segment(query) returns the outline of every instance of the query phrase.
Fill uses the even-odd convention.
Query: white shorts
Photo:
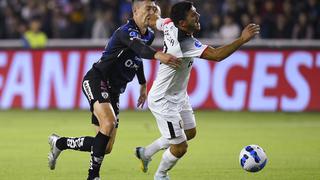
[[[195,117],[188,97],[180,103],[176,103],[166,100],[168,99],[163,98],[159,100],[155,101],[148,97],[148,104],[149,108],[153,114],[156,119],[159,130],[163,137],[169,139],[170,144],[178,144],[182,142],[187,140],[184,130],[192,129],[196,127]]]

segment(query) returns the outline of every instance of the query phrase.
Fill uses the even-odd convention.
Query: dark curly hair
[[[176,27],[178,25],[180,20],[185,20],[186,17],[189,10],[192,8],[193,4],[192,2],[188,1],[182,1],[177,3],[172,6],[170,16],[171,19],[174,23]]]

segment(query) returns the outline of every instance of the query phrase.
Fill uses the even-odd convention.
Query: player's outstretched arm
[[[181,61],[179,60],[174,56],[170,54],[164,53],[159,51],[154,55],[155,59],[161,60],[160,61],[160,62],[165,64],[173,68],[175,68],[175,69],[180,67],[181,65]]]
[[[241,46],[252,39],[255,35],[259,34],[260,30],[260,26],[255,24],[250,24],[246,26],[242,32],[241,36],[237,39],[231,43],[227,45],[221,47],[215,48],[208,46],[208,47],[203,53],[201,56],[201,58],[213,61],[221,61],[225,59],[225,58],[229,56],[234,52]]]
[[[175,68],[179,67],[181,63],[175,56],[168,54],[162,53],[164,52],[157,51],[153,48],[143,43],[140,39],[136,38],[130,38],[132,39],[127,38],[129,39],[125,41],[128,46],[128,47],[143,58],[148,59],[156,59],[165,64],[174,68]]]

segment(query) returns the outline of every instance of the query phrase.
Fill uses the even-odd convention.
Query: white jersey
[[[198,40],[175,27],[174,23],[169,18],[165,19],[161,19],[157,20],[157,29],[164,32],[164,52],[174,55],[182,61],[181,67],[176,70],[164,64],[160,64],[159,70],[158,70],[156,78],[149,93],[149,97],[154,101],[164,98],[172,102],[179,103],[185,100],[187,96],[187,87],[189,79],[194,57],[200,57],[203,52],[207,47],[207,45],[202,45]]]

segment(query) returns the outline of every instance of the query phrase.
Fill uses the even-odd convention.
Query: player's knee
[[[112,130],[116,127],[117,122],[115,117],[111,116],[113,117],[109,117],[104,119],[100,122],[100,130],[104,132],[106,132],[106,134],[110,134]]]
[[[189,140],[193,139],[196,135],[196,129],[194,128],[195,129],[186,130],[185,133],[187,137],[187,140]]]
[[[182,156],[187,153],[188,145],[186,147],[181,149],[180,152],[181,157]]]
[[[181,147],[180,145],[178,150],[181,157],[185,154],[186,154],[188,148],[188,144],[186,143],[182,144]]]
[[[183,142],[183,143],[175,145],[172,145],[170,149],[173,155],[179,158],[180,158],[185,154],[186,154],[188,148],[188,144],[185,142]]]
[[[189,140],[193,139],[196,135],[196,131],[193,132],[186,135],[187,136],[187,140]]]
[[[100,130],[104,131],[102,132],[111,132],[112,130],[115,126],[115,122],[111,122],[107,121],[109,122],[100,123]],[[110,133],[106,133],[108,134]]]

